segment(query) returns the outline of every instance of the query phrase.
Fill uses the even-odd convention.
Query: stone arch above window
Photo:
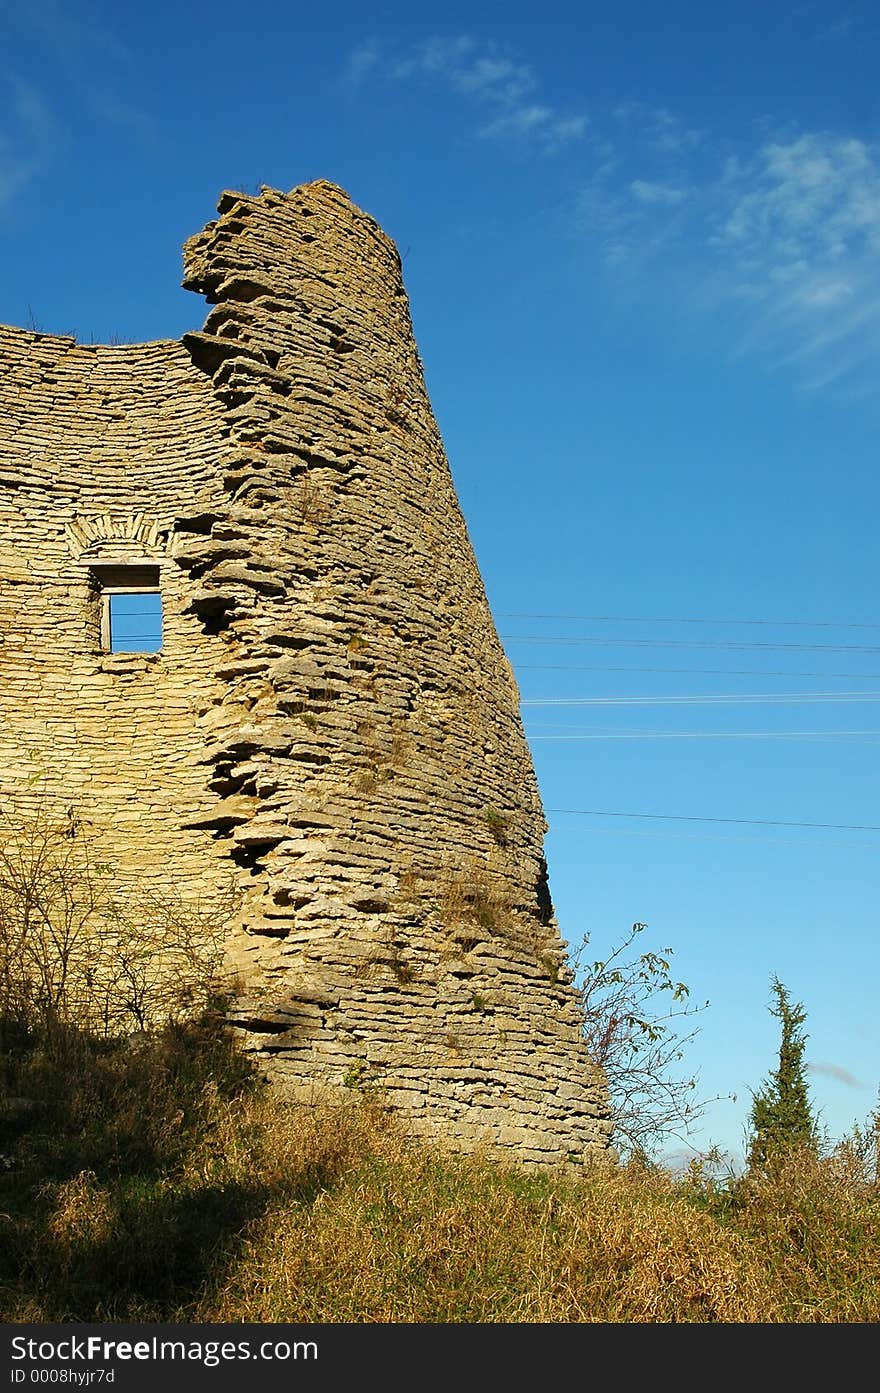
[[[104,514],[76,515],[65,527],[65,536],[69,550],[75,559],[86,559],[84,555],[110,548],[138,549],[150,553],[164,553],[167,548],[168,528],[163,526],[156,517],[143,512],[127,514]]]

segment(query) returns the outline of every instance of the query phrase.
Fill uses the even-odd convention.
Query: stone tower
[[[16,329],[0,329],[0,784],[24,797],[34,758],[49,795],[84,816],[121,877],[195,896],[213,893],[233,870],[244,896],[226,938],[241,987],[230,1020],[273,1080],[305,1100],[369,1078],[417,1132],[531,1162],[554,1163],[604,1150],[609,1130],[604,1082],[582,1045],[580,1009],[551,907],[542,850],[544,822],[512,673],[495,630],[424,385],[395,246],[335,185],[320,181],[285,193],[223,194],[217,219],[185,246],[185,283],[212,305],[203,330],[175,341],[109,348]],[[161,597],[161,647],[155,652],[115,652],[107,623],[113,596],[131,591]]]

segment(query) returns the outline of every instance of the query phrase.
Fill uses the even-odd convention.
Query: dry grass
[[[773,1175],[725,1188],[674,1179],[664,1171],[636,1165],[614,1171],[598,1168],[581,1177],[528,1174],[410,1144],[375,1116],[345,1160],[338,1184],[319,1188],[308,1205],[282,1200],[250,1225],[233,1268],[209,1286],[192,1315],[196,1320],[274,1322],[726,1322],[730,1323],[871,1322],[880,1318],[880,1194],[876,1184],[842,1176],[830,1163],[795,1155]]]
[[[499,881],[488,868],[469,858],[460,870],[451,873],[443,886],[439,906],[441,915],[446,923],[454,929],[459,929],[463,926],[482,931],[482,937],[502,934],[508,926],[510,903]]]
[[[880,1319],[880,1189],[872,1175],[843,1154],[824,1160],[793,1154],[765,1176],[717,1185],[695,1171],[681,1180],[645,1165],[578,1174],[533,1173],[449,1154],[407,1138],[374,1099],[326,1109],[282,1106],[208,1033],[191,1030],[146,1040],[138,1051],[78,1044],[75,1062],[23,1057],[7,1091],[30,1089],[35,1108],[17,1117],[6,1170],[0,1177],[0,1308],[6,1320],[139,1320],[230,1322],[873,1322]]]
[[[791,1152],[777,1159],[760,1178],[743,1178],[721,1202],[732,1207],[732,1220],[773,1277],[778,1291],[778,1319],[817,1322],[831,1321],[854,1322],[880,1319],[880,1184],[867,1178],[862,1167],[846,1156],[844,1151],[820,1160],[808,1150]]]
[[[737,1234],[721,1230],[709,1215],[699,1213],[676,1193],[668,1176],[595,1173],[580,1181],[524,1175],[471,1160],[390,1146],[387,1137],[345,1184],[319,1194],[308,1208],[278,1206],[253,1225],[235,1268],[226,1281],[206,1293],[195,1319],[212,1321],[377,1322],[620,1322],[760,1320],[772,1300],[772,1284]]]

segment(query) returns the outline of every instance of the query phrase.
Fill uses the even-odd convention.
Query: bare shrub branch
[[[680,1071],[686,1048],[700,1032],[683,1024],[707,1008],[709,1003],[690,1005],[688,987],[671,977],[671,948],[639,954],[634,945],[647,926],[637,922],[606,958],[590,962],[585,959],[590,939],[586,936],[572,961],[580,991],[585,1018],[584,1035],[593,1060],[604,1070],[608,1083],[614,1129],[612,1141],[624,1157],[653,1154],[669,1136],[684,1141],[706,1109],[707,1103],[696,1099],[696,1078]]]
[[[226,927],[239,902],[233,886],[212,900],[193,900],[119,877],[111,867],[95,861],[91,838],[73,811],[59,815],[43,797],[28,810],[4,809],[0,823],[0,1029],[54,1031],[74,1026],[106,1039],[192,1017],[231,986],[223,968]]]

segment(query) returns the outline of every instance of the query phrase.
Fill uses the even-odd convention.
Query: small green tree
[[[784,985],[774,976],[771,984],[777,1002],[768,1009],[782,1022],[778,1067],[765,1082],[759,1092],[753,1093],[748,1150],[748,1165],[751,1170],[760,1169],[775,1155],[788,1148],[796,1147],[816,1149],[818,1143],[816,1119],[810,1103],[803,1056],[807,1038],[801,1030],[807,1015],[802,1004],[792,1002]]]

